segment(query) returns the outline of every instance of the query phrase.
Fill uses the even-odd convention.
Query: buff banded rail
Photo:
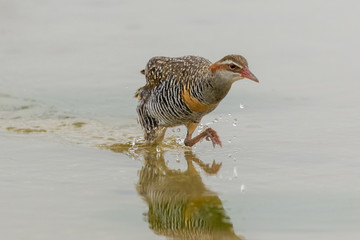
[[[184,143],[187,146],[192,146],[204,138],[212,141],[213,145],[221,145],[220,138],[214,129],[208,128],[197,136],[192,138],[192,136],[202,117],[214,110],[229,91],[233,83],[238,80],[245,78],[258,82],[258,80],[249,70],[247,61],[243,56],[237,55],[228,55],[213,64],[207,59],[198,56],[170,57],[154,57],[150,59],[145,69],[140,72],[146,76],[146,84],[135,92],[135,96],[139,100],[137,110],[140,124],[144,131],[144,136],[146,141],[151,144],[157,144],[161,142],[168,127],[183,125],[187,126],[187,133]]]

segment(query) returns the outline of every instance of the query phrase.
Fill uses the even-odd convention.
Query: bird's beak
[[[242,76],[242,77],[247,78],[256,82],[260,82],[259,81],[255,75],[251,73],[249,69],[247,68],[249,67],[244,67],[240,72]]]

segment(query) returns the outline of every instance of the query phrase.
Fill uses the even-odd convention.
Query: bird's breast
[[[192,96],[191,97],[190,91],[189,91],[185,88],[184,87],[182,94],[182,98],[184,102],[188,107],[191,110],[197,112],[209,112],[216,108],[216,107],[218,104],[219,103],[213,104],[208,104],[201,102],[196,98]]]

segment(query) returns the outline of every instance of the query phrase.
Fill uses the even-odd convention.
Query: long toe
[[[207,140],[209,141],[210,139],[212,142],[214,148],[215,146],[216,145],[220,145],[221,148],[222,146],[222,144],[220,139],[216,131],[210,128],[206,129],[207,134],[206,139]]]

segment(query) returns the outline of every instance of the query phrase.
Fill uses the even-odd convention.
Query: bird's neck
[[[203,90],[203,95],[204,101],[205,101],[209,104],[216,104],[218,103],[226,96],[230,89],[233,82],[231,81],[226,81],[221,78],[219,78],[219,76],[214,75],[211,79],[210,77],[208,84],[206,84]]]

